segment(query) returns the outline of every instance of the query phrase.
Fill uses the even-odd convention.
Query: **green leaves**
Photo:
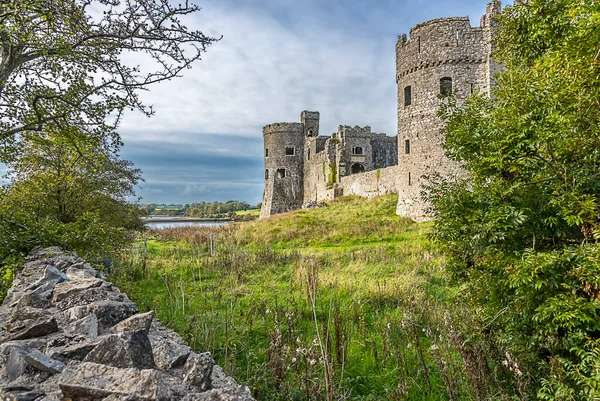
[[[437,214],[434,237],[449,256],[449,269],[455,280],[466,288],[472,299],[493,317],[505,310],[491,328],[505,347],[527,362],[526,369],[535,377],[537,396],[543,399],[585,399],[599,387],[598,374],[588,362],[600,337],[600,254],[598,241],[600,230],[600,102],[600,64],[598,55],[600,39],[600,3],[583,0],[530,0],[507,7],[499,19],[496,58],[505,65],[503,72],[497,76],[492,100],[473,95],[461,109],[451,102],[439,111],[446,122],[446,146],[448,155],[464,164],[469,173],[469,179],[456,182],[434,182],[429,194]]]

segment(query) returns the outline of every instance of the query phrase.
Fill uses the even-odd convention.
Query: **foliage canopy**
[[[462,108],[451,102],[443,106],[440,113],[446,122],[446,149],[451,157],[463,163],[469,174],[468,178],[454,182],[439,181],[431,186],[429,195],[436,210],[435,237],[450,257],[450,269],[455,280],[464,286],[465,293],[484,309],[490,327],[504,342],[504,347],[517,355],[522,365],[521,372],[531,378],[530,391],[542,399],[572,400],[598,398],[600,389],[597,354],[600,341],[600,214],[600,58],[600,3],[586,0],[527,0],[506,8],[498,20],[496,59],[505,67],[497,77],[492,99],[473,95]]]

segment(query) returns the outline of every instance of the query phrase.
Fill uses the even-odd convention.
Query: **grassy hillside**
[[[412,223],[395,215],[395,196],[388,196],[369,200],[352,197],[341,198],[324,208],[298,211],[262,220],[219,228],[177,228],[151,232],[147,251],[123,255],[114,280],[143,309],[155,309],[159,318],[183,335],[195,349],[212,351],[218,363],[241,382],[247,383],[259,400],[365,400],[396,399],[433,400],[472,398],[478,390],[465,364],[466,347],[460,326],[471,319],[466,312],[460,325],[449,325],[449,313],[462,314],[445,303],[447,298],[442,260],[427,240],[429,225]],[[471,359],[476,358],[479,351],[471,351]]]

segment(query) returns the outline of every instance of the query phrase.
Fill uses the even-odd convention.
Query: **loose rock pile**
[[[195,354],[177,334],[153,318],[153,311],[140,314],[135,304],[94,269],[74,253],[65,252],[58,248],[47,248],[34,251],[16,278],[0,309],[0,400],[103,400],[107,401],[130,400],[241,401],[253,400],[248,389],[239,385],[216,364],[209,353]]]

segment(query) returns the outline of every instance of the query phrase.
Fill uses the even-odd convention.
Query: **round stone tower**
[[[425,210],[427,206],[419,199],[424,175],[435,173],[448,177],[465,174],[459,164],[448,159],[443,148],[444,138],[441,132],[443,124],[437,114],[444,97],[453,96],[460,103],[472,93],[479,92],[489,93],[494,67],[490,58],[491,48],[490,42],[493,17],[500,10],[500,2],[494,1],[488,5],[486,15],[482,18],[480,27],[471,27],[468,17],[448,18],[437,19],[420,24],[411,29],[409,39],[404,35],[400,36],[396,46],[396,80],[398,88],[398,159],[401,170],[399,199],[397,209],[399,215],[408,216],[416,220],[426,219]]]
[[[304,182],[303,178],[304,164],[304,125],[300,123],[275,123],[263,127],[265,172],[265,186],[260,215],[261,218],[275,214],[282,213],[300,208],[303,201],[303,188]]]

